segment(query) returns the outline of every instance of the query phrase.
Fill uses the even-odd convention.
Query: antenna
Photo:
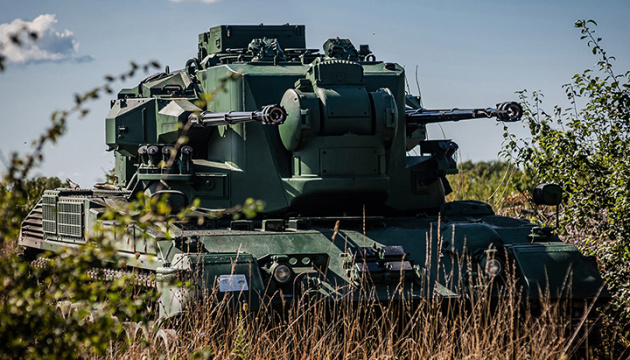
[[[418,75],[418,65],[416,65],[415,73],[415,77],[418,94],[420,106],[423,107],[422,96],[419,84]]]
[[[407,73],[405,70],[404,74],[405,72],[405,82],[407,89],[407,93],[410,94],[411,94],[409,82],[407,77]],[[404,65],[403,68],[404,69],[405,69]]]

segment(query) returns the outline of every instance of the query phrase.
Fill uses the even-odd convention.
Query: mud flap
[[[529,299],[539,299],[543,298],[554,299],[592,299],[598,297],[604,298],[609,296],[602,279],[597,269],[595,262],[581,255],[579,251],[574,245],[558,242],[514,245],[511,249],[521,275]]]

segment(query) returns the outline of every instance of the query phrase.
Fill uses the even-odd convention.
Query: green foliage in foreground
[[[43,150],[47,144],[53,144],[65,133],[68,119],[73,115],[83,117],[90,111],[85,106],[89,100],[97,98],[103,93],[111,93],[109,85],[116,78],[106,77],[106,84],[75,96],[75,104],[70,110],[58,111],[51,115],[51,124],[38,139],[34,140],[32,152],[22,155],[15,153],[9,155],[0,183],[0,286],[0,358],[56,359],[81,357],[102,353],[109,347],[110,341],[119,337],[124,332],[123,320],[140,320],[146,316],[146,305],[154,294],[135,292],[134,283],[125,277],[107,282],[102,281],[100,269],[115,266],[123,269],[125,264],[117,259],[111,236],[93,236],[87,244],[74,248],[69,248],[52,258],[49,253],[34,267],[16,256],[16,242],[22,220],[39,199],[44,188],[61,186],[61,182],[55,178],[43,178],[31,180],[31,172],[43,161]],[[120,75],[119,80],[129,77],[141,69],[148,70],[154,63],[142,66],[132,63],[129,71]],[[151,222],[159,207],[151,206],[142,215]],[[13,36],[18,44],[21,36],[28,36],[30,30],[25,28]],[[32,253],[26,252],[25,257],[32,261]],[[4,69],[2,59],[0,55],[0,71]],[[89,277],[88,270],[98,275]],[[74,302],[72,307],[66,305]]]
[[[613,293],[614,300],[608,313],[615,330],[611,336],[621,340],[617,343],[627,348],[630,331],[630,270],[627,265],[630,258],[630,249],[627,242],[630,237],[630,125],[630,71],[620,74],[613,71],[613,60],[600,45],[602,39],[595,36],[595,21],[581,21],[575,23],[594,55],[599,57],[595,69],[574,75],[571,82],[563,86],[571,107],[566,109],[556,106],[550,114],[542,109],[542,94],[538,92],[520,92],[525,112],[525,120],[533,137],[529,140],[521,140],[506,132],[507,154],[512,156],[516,163],[524,167],[526,172],[539,182],[552,182],[562,185],[565,191],[561,224],[561,229],[569,240],[576,241],[586,251],[597,256],[605,279]]]

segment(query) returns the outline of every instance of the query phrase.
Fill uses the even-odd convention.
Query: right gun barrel
[[[496,109],[491,108],[481,109],[461,109],[439,110],[430,110],[422,108],[410,110],[406,110],[406,120],[408,124],[425,124],[452,121],[456,121],[468,119],[496,117],[498,121],[510,122],[519,121],[523,114],[523,110],[520,104],[516,102],[506,102],[497,104]]]

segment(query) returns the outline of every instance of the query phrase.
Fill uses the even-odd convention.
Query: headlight
[[[487,275],[494,277],[501,273],[502,267],[502,265],[500,261],[496,259],[490,259],[485,262],[484,269]]]
[[[274,278],[278,283],[282,284],[286,283],[290,280],[292,275],[292,271],[290,267],[288,265],[282,264],[278,264],[278,265],[274,267],[272,272]]]

